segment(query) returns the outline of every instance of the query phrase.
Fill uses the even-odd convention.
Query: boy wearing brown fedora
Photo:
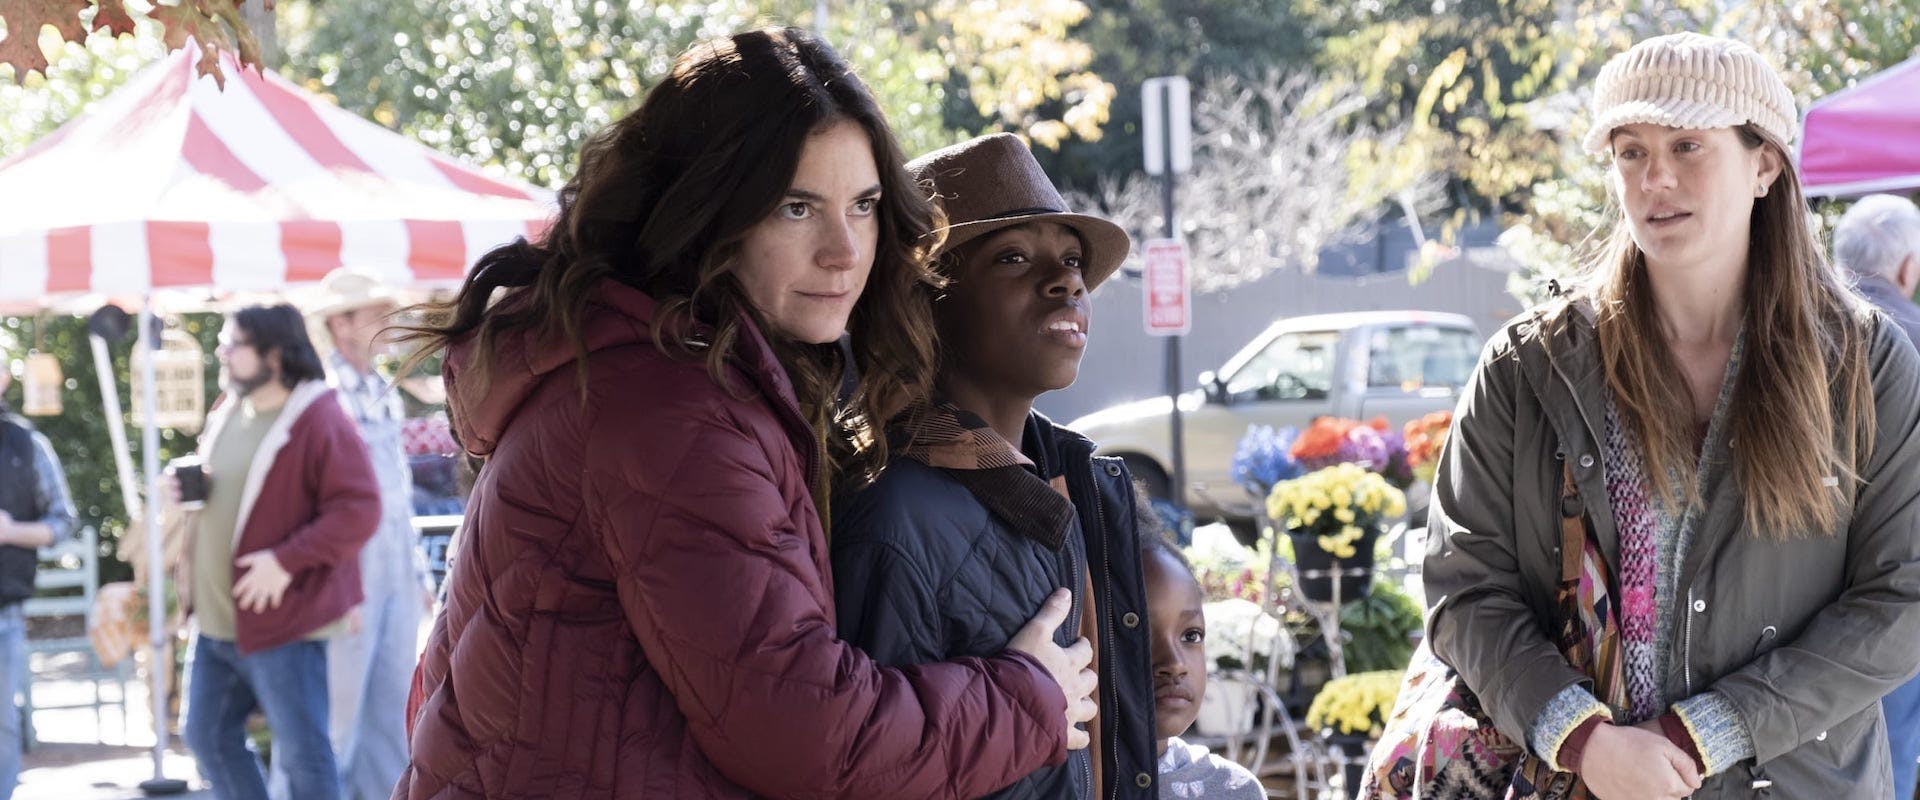
[[[1119,459],[1093,457],[1094,443],[1033,411],[1035,397],[1072,384],[1088,339],[1092,290],[1117,270],[1130,247],[1124,230],[1104,219],[1070,212],[1021,139],[997,133],[937,151],[907,164],[920,184],[933,190],[949,221],[936,257],[949,286],[932,306],[942,347],[933,399],[896,419],[889,432],[898,454],[875,482],[834,507],[833,563],[841,634],[883,663],[901,665],[999,653],[1049,594],[1063,587],[1074,591],[1073,613],[1055,636],[1064,645],[1084,635],[1097,645],[1101,714],[1089,728],[1095,744],[992,795],[996,798],[1154,797],[1155,772],[1151,660],[1132,479]],[[985,764],[996,743],[981,742]]]

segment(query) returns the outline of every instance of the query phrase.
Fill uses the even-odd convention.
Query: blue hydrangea
[[[1233,461],[1231,474],[1233,482],[1246,487],[1260,497],[1264,497],[1271,488],[1280,482],[1298,477],[1304,473],[1304,469],[1290,454],[1293,443],[1300,433],[1293,425],[1277,429],[1270,426],[1251,425],[1238,444]]]

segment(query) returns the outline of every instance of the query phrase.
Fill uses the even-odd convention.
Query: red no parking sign
[[[1175,239],[1154,239],[1146,242],[1144,249],[1145,263],[1143,289],[1146,330],[1153,336],[1179,336],[1189,332],[1191,325],[1190,287],[1187,252],[1183,241]]]

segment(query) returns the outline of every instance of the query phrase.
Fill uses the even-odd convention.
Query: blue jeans
[[[5,687],[6,705],[0,712],[0,800],[9,800],[16,786],[22,758],[22,739],[21,716],[16,693],[32,689],[26,680],[26,641],[22,602],[13,602],[0,607],[0,687]]]
[[[1915,796],[1917,761],[1920,757],[1920,678],[1916,678],[1897,688],[1883,699],[1882,704],[1886,719],[1893,770],[1896,800],[1911,800]]]
[[[330,730],[344,800],[389,800],[408,763],[409,747],[405,733],[405,712],[415,663],[424,589],[414,571],[410,541],[389,539],[370,541],[362,552],[361,563],[365,597],[360,606],[362,619],[359,633],[340,633],[327,641]],[[276,759],[268,778],[269,798],[289,800],[288,778]],[[403,531],[412,537],[410,524]],[[384,529],[377,537],[392,533]]]
[[[328,709],[326,642],[302,640],[242,657],[233,642],[197,634],[189,657],[187,695],[183,737],[218,800],[265,800],[267,793],[260,762],[248,744],[245,721],[256,708],[264,711],[273,736],[273,761],[284,765],[290,779],[292,800],[338,800],[338,776],[327,729]]]

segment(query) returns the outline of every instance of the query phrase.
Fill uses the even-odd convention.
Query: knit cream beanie
[[[1694,33],[1682,33],[1646,39],[1608,61],[1595,82],[1592,126],[1582,144],[1589,153],[1606,153],[1612,131],[1624,125],[1647,123],[1683,129],[1714,129],[1751,123],[1790,145],[1798,129],[1794,98],[1784,82],[1754,49],[1742,42]]]

